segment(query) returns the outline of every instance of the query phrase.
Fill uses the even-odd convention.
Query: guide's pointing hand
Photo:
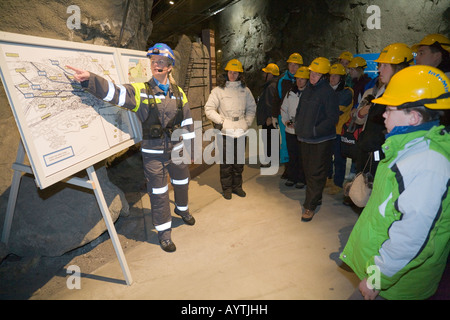
[[[67,65],[66,66],[66,67],[74,71],[75,71],[74,78],[76,81],[80,82],[88,80],[90,76],[90,72],[85,70],[80,69]]]

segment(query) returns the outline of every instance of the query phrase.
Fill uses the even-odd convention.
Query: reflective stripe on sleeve
[[[180,143],[175,146],[174,146],[172,150],[175,151],[181,150],[183,148],[184,144],[182,142]]]
[[[108,89],[108,93],[106,97],[103,100],[107,102],[111,101],[114,97],[115,91],[115,87],[113,82],[108,80],[108,84],[109,88]]]
[[[186,140],[192,139],[195,138],[195,132],[189,132],[191,133],[182,134],[182,138]]]
[[[193,124],[193,120],[192,118],[188,118],[188,119],[183,120],[181,124],[181,127],[189,125],[192,125]]]
[[[117,105],[121,107],[123,107],[125,103],[126,95],[126,88],[122,85],[118,85],[119,89],[120,87],[119,101]]]

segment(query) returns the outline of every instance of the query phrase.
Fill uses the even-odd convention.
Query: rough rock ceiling
[[[201,23],[230,6],[240,1],[241,0],[174,0],[172,5],[169,0],[154,0],[153,3],[152,14],[153,30],[149,40],[152,41],[160,41],[178,33],[201,33]]]

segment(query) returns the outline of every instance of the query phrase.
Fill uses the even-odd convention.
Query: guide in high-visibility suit
[[[149,49],[147,55],[151,61],[152,78],[148,82],[117,85],[95,74],[69,66],[66,66],[75,71],[74,78],[84,87],[95,96],[118,106],[126,108],[135,112],[138,119],[142,122],[143,136],[141,147],[145,177],[147,182],[147,188],[150,198],[153,223],[157,231],[161,247],[164,251],[173,252],[176,248],[171,236],[171,226],[172,220],[170,210],[168,190],[168,175],[170,176],[174,191],[175,203],[175,213],[180,216],[187,225],[195,225],[195,218],[189,213],[188,202],[188,188],[190,177],[187,161],[172,161],[172,151],[179,155],[185,150],[190,152],[189,148],[184,148],[184,141],[191,140],[195,137],[193,121],[186,96],[182,89],[178,87],[170,74],[175,63],[174,53],[170,47],[162,43],[158,43]],[[182,129],[180,139],[172,142],[172,133],[178,129]]]

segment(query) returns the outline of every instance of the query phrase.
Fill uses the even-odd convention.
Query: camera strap
[[[171,85],[171,90],[175,96],[177,103],[177,111],[174,117],[168,121],[165,127],[163,128],[160,120],[158,107],[157,106],[156,97],[153,89],[150,83],[146,81],[145,85],[148,98],[149,112],[146,120],[142,123],[143,133],[143,139],[151,139],[162,138],[164,133],[170,138],[172,132],[180,126],[184,118],[182,109],[183,105],[182,103],[181,94],[178,87]],[[158,137],[155,133],[155,130],[159,130],[160,134]]]
[[[173,93],[176,99],[177,103],[177,111],[174,117],[167,123],[166,127],[170,132],[170,134],[175,130],[179,128],[180,127],[183,120],[184,119],[183,110],[182,111],[183,106],[181,94],[177,85],[172,85],[171,83],[171,90]]]
[[[149,110],[147,118],[142,124],[143,134],[143,139],[154,139],[156,134],[152,133],[152,126],[154,129],[157,125],[161,129],[161,124],[159,116],[159,113],[156,101],[156,97],[152,88],[150,84],[147,81],[145,84],[148,101]]]

